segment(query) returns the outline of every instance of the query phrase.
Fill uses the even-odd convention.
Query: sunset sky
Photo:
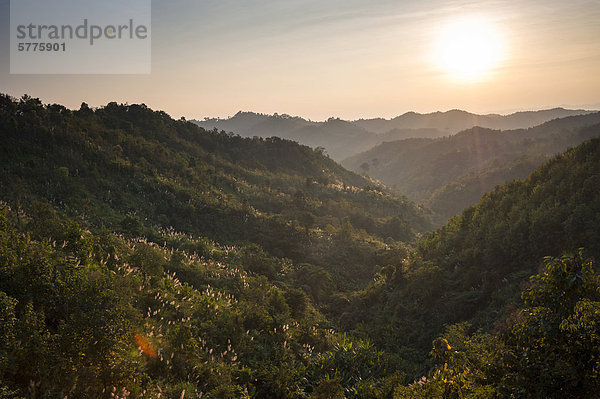
[[[458,108],[479,113],[538,109],[558,106],[600,109],[600,0],[454,1],[428,0],[242,0],[181,0],[152,2],[152,74],[146,75],[9,75],[9,0],[0,0],[1,48],[0,91],[15,96],[26,94],[77,108],[82,100],[95,107],[111,101],[135,103],[142,102],[153,108],[164,110],[176,118],[228,117],[241,110],[269,113],[287,113],[317,120],[333,116],[349,119],[396,116],[408,111],[427,112]]]

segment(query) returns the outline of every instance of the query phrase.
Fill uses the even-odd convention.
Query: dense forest
[[[93,110],[83,103],[77,111],[28,97],[17,99],[2,95],[0,106],[0,201],[0,398],[194,397],[223,398],[562,397],[592,397],[600,387],[600,282],[594,258],[600,256],[600,140],[592,139],[546,162],[525,180],[500,186],[433,233],[434,214],[374,181],[345,169],[319,151],[283,139],[246,138],[203,128],[141,105],[111,104]]]
[[[243,242],[257,245],[276,256],[324,267],[334,274],[345,273],[347,277],[338,282],[371,277],[375,265],[388,262],[381,257],[388,245],[385,241],[391,237],[392,247],[397,242],[408,242],[432,226],[427,212],[406,199],[391,195],[385,187],[346,170],[318,151],[281,139],[247,139],[215,131],[207,132],[188,122],[173,120],[163,113],[153,111],[142,105],[118,105],[114,102],[94,112],[85,105],[73,112],[59,105],[42,106],[36,99],[26,98],[17,103],[3,97],[2,116],[2,165],[0,195],[7,203],[27,209],[34,200],[43,200],[66,215],[78,218],[88,224],[135,236],[153,237],[155,228],[172,228],[177,231],[207,237],[225,244]],[[353,254],[346,257],[342,269],[337,256],[342,250]]]
[[[479,203],[454,217],[444,226],[420,240],[410,258],[394,271],[390,279],[374,285],[356,297],[357,304],[351,308],[360,310],[348,317],[350,326],[367,325],[371,332],[376,324],[380,332],[376,336],[388,336],[382,343],[400,344],[420,342],[425,350],[432,338],[422,331],[435,331],[440,325],[468,321],[478,328],[489,328],[510,315],[511,307],[506,307],[522,288],[523,281],[540,270],[540,264],[546,256],[559,257],[566,253],[577,254],[581,247],[586,258],[597,257],[600,252],[600,195],[600,139],[593,139],[549,161],[523,181],[516,181],[497,188],[483,197]]]

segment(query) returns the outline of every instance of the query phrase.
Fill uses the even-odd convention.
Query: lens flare
[[[144,336],[140,334],[136,333],[134,337],[136,343],[140,349],[144,353],[148,356],[153,358],[157,357],[157,353],[149,339]]]

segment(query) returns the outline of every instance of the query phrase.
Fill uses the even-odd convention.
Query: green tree
[[[545,272],[531,278],[532,286],[523,292],[524,308],[506,335],[506,344],[509,349],[508,360],[501,386],[500,392],[523,397],[593,397],[600,389],[600,307],[600,281],[593,260],[584,258],[581,254],[576,256],[564,256],[560,258],[546,258]]]

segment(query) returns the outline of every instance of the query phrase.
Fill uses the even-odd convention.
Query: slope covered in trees
[[[404,378],[398,367],[367,341],[352,340],[336,331],[299,286],[305,276],[306,266],[295,267],[288,262],[263,255],[260,262],[284,263],[280,277],[274,282],[255,272],[256,255],[240,247],[224,246],[170,231],[157,232],[161,245],[141,239],[127,239],[105,231],[94,234],[81,228],[77,221],[63,218],[46,205],[40,205],[29,215],[20,214],[0,207],[0,396],[5,397],[83,398],[114,397],[206,397],[210,398],[277,397],[288,398],[346,393],[356,397],[375,394],[384,389],[393,391],[395,382]]]
[[[468,206],[476,203],[484,193],[491,190],[497,185],[516,179],[524,178],[545,160],[592,137],[600,137],[600,113],[596,113],[554,120],[528,130],[498,131],[480,128],[473,128],[449,137],[434,139],[409,139],[385,143],[366,152],[344,160],[342,164],[352,170],[370,175],[397,189],[413,200],[424,203],[446,220]]]
[[[485,398],[508,397],[533,398],[592,398],[597,396],[600,385],[598,374],[600,367],[599,337],[600,325],[600,280],[597,265],[593,260],[579,255],[556,258],[546,257],[541,273],[531,277],[529,285],[522,293],[519,306],[503,324],[492,333],[472,333],[469,324],[463,323],[448,327],[443,336],[434,341],[432,353],[437,365],[427,376],[423,376],[407,387],[400,388],[397,395],[401,397],[420,398]]]
[[[27,97],[16,100],[3,95],[0,122],[2,131],[0,189],[3,204],[0,213],[0,320],[0,390],[3,396],[96,397],[112,394],[121,397],[174,397],[204,395],[208,397],[288,397],[346,395],[361,396],[390,391],[408,378],[399,365],[367,341],[356,340],[337,332],[330,315],[337,313],[337,303],[347,301],[345,293],[365,285],[382,266],[399,262],[409,252],[405,244],[430,226],[426,215],[409,201],[394,196],[367,179],[346,170],[318,152],[292,142],[276,139],[245,139],[214,131],[210,132],[139,105],[110,104],[94,111],[83,104],[76,112]]]
[[[27,98],[17,101],[3,96],[0,110],[3,136],[1,145],[0,197],[7,203],[27,210],[33,200],[44,199],[67,215],[80,217],[92,226],[101,226],[133,235],[151,237],[153,227],[167,228],[208,237],[223,243],[247,242],[257,244],[273,255],[323,267],[335,275],[345,274],[346,279],[334,279],[339,285],[370,278],[376,265],[386,262],[379,255],[388,245],[384,242],[386,238],[407,242],[429,228],[428,215],[407,200],[393,196],[384,188],[343,168],[321,153],[289,141],[278,139],[247,139],[214,131],[208,132],[188,122],[174,120],[163,113],[150,110],[143,105],[120,105],[113,103],[93,111],[83,104],[80,110],[72,111],[58,105],[43,106],[38,100]],[[339,257],[344,259],[344,268],[340,267]]]
[[[558,257],[565,253],[576,253],[579,248],[584,248],[585,257],[600,257],[600,139],[593,139],[548,161],[525,180],[513,182],[499,187],[484,196],[479,203],[453,218],[444,226],[420,241],[412,258],[396,268],[386,269],[377,283],[355,295],[353,304],[348,306],[348,313],[342,316],[342,326],[366,334],[367,328],[374,337],[382,337],[380,343],[395,351],[412,345],[426,351],[433,337],[443,325],[467,321],[478,327],[489,328],[502,320],[510,309],[506,306],[516,298],[524,281],[538,270],[541,260],[546,256]]]

